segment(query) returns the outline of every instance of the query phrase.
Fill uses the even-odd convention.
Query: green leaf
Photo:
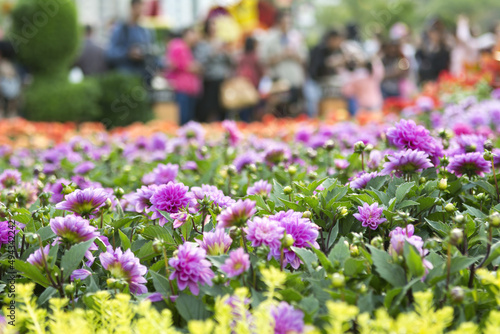
[[[485,267],[487,266],[493,261],[500,256],[500,241],[491,246],[490,254],[487,259],[483,265],[483,267]]]
[[[402,184],[397,187],[396,194],[395,199],[396,197],[396,203],[400,203],[405,197],[411,189],[415,184],[415,182],[408,182]]]
[[[24,276],[43,286],[44,287],[48,287],[50,284],[48,280],[42,271],[35,266],[27,262],[26,262],[19,260],[15,260],[14,264],[14,268],[18,271],[23,273],[23,277]]]
[[[389,178],[389,176],[376,176],[376,177],[370,180],[367,184],[366,189],[368,189],[379,190],[386,182]]]
[[[396,287],[402,287],[405,285],[406,281],[405,273],[402,267],[396,264],[392,263],[392,257],[386,252],[378,249],[369,245],[368,246],[371,252],[373,261],[375,268],[379,275],[393,286]]]
[[[343,237],[339,239],[339,240],[328,256],[328,258],[333,265],[335,265],[337,261],[341,266],[343,266],[346,260],[346,259],[350,257],[350,251],[348,247],[344,242],[345,239]]]
[[[299,257],[306,266],[309,272],[313,272],[312,263],[318,261],[318,259],[316,255],[308,249],[295,247],[291,247],[291,248]]]
[[[192,320],[203,320],[208,318],[210,314],[205,308],[205,303],[193,296],[185,294],[181,294],[177,299],[175,305],[179,313],[184,320],[188,322]]]
[[[405,200],[403,201],[397,205],[396,206],[397,209],[402,209],[407,207],[420,205],[420,203],[412,200]]]
[[[348,258],[345,262],[344,267],[344,274],[347,276],[355,276],[363,272],[365,268],[365,260],[361,259],[352,258]]]
[[[41,306],[43,305],[56,294],[59,292],[54,288],[50,286],[49,287],[45,289],[45,290],[40,296],[37,300],[37,305]]]
[[[311,248],[318,258],[321,264],[326,271],[330,273],[333,272],[333,266],[332,264],[326,256],[321,250],[317,249],[310,243],[309,243],[311,246]]]
[[[306,211],[306,208],[294,202],[289,201],[282,198],[281,201],[286,207],[295,211],[300,212]]]
[[[425,273],[425,269],[423,265],[421,255],[416,251],[415,247],[407,242],[406,241],[403,248],[404,250],[404,256],[406,264],[409,269],[411,273],[414,277],[422,277]]]
[[[299,293],[294,290],[294,289],[288,288],[290,289],[286,289],[279,291],[284,301],[289,302],[287,303],[295,302],[299,302],[304,297]]]
[[[473,183],[475,184],[482,188],[492,196],[492,198],[495,198],[497,195],[495,187],[491,184],[487,182],[484,180],[479,180]]]
[[[478,209],[474,207],[472,207],[466,204],[463,205],[467,208],[466,212],[469,213],[472,217],[479,218],[483,219],[487,217],[487,215],[483,213],[483,212]]]
[[[39,234],[43,242],[44,241],[50,239],[54,237],[55,237],[55,233],[52,230],[50,226],[45,226],[37,231],[37,234]]]
[[[170,296],[171,294],[170,284],[168,279],[162,275],[156,272],[150,270],[149,272],[152,278],[154,287],[156,291],[161,293],[162,295],[166,296]]]
[[[68,279],[74,270],[80,266],[84,256],[87,251],[94,242],[94,239],[72,246],[68,251],[66,251],[61,260],[61,270],[64,270],[64,280]]]
[[[175,244],[175,243],[172,237],[164,227],[153,225],[154,226],[149,226],[145,228],[142,234],[143,237],[149,240],[152,240],[157,239],[162,240],[168,243]]]
[[[131,245],[129,238],[120,230],[118,230],[119,235],[121,242],[121,247],[123,250],[124,251],[128,249],[130,249]]]
[[[448,236],[451,230],[451,228],[450,226],[438,221],[428,220],[430,219],[425,218],[426,221],[434,231],[436,231],[441,237],[445,237]]]

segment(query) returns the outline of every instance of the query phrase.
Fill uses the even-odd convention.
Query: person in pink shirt
[[[363,67],[357,69],[350,77],[341,90],[345,96],[357,98],[359,110],[372,111],[378,111],[382,110],[383,100],[380,84],[384,76],[384,68],[379,59],[375,58],[373,60],[367,61]]]
[[[197,32],[192,28],[187,28],[182,32],[181,36],[170,41],[168,45],[166,54],[167,62],[166,78],[173,87],[176,93],[176,101],[179,107],[180,113],[180,124],[182,125],[193,119],[195,115],[195,109],[197,98],[201,91],[201,84],[200,75],[202,71],[202,66],[193,58],[192,49],[199,40]]]

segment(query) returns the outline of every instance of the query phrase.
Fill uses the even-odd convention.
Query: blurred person
[[[360,110],[372,112],[380,111],[382,109],[383,99],[381,88],[381,83],[384,76],[384,67],[380,60],[376,56],[372,59],[365,62],[362,67],[357,68],[352,74],[349,79],[342,88],[342,91],[345,96],[355,98],[358,104]]]
[[[429,81],[435,81],[443,71],[449,71],[450,65],[450,51],[447,45],[444,33],[438,27],[434,27],[426,32],[427,42],[423,43],[416,54],[416,58],[419,64],[419,82],[422,83]]]
[[[457,22],[457,27],[456,27],[454,44],[450,54],[450,71],[453,75],[457,76],[464,73],[466,66],[478,63],[479,57],[479,53],[476,38],[473,37],[469,23],[469,19],[463,15],[459,15]]]
[[[193,58],[192,49],[198,43],[199,39],[198,33],[192,27],[184,29],[178,38],[175,38],[168,43],[166,54],[166,62],[168,65],[165,75],[167,79],[174,89],[176,94],[176,101],[178,105],[180,114],[180,125],[184,125],[195,117],[195,110],[197,98],[201,91],[202,87],[200,76],[202,72],[202,66]]]
[[[93,29],[90,25],[86,25],[84,29],[85,29],[85,38],[81,52],[79,57],[75,64],[75,66],[79,67],[86,76],[90,75],[94,75],[101,74],[107,71],[108,67],[107,66],[106,55],[105,50],[94,42],[93,37]]]
[[[143,11],[143,0],[131,0],[131,11],[129,21],[115,24],[112,33],[108,50],[107,51],[107,57],[109,65],[120,72],[141,76],[149,86],[152,78],[158,64],[153,53],[153,45],[154,47],[153,36],[149,30],[140,26],[139,22]]]
[[[236,70],[236,75],[248,79],[253,85],[257,90],[264,73],[264,70],[261,64],[257,54],[257,48],[258,46],[257,41],[254,37],[250,36],[245,39],[244,51],[243,55],[239,58]],[[240,112],[240,117],[242,121],[249,122],[252,120],[254,111],[256,106],[252,107],[246,108]]]
[[[398,41],[392,41],[383,45],[381,50],[382,52],[381,60],[384,68],[384,77],[381,83],[381,88],[384,99],[389,98],[404,98],[408,97],[407,93],[405,90],[405,81],[407,80],[410,64],[402,52],[400,44]]]
[[[4,117],[14,117],[16,114],[18,100],[21,92],[21,88],[22,84],[21,79],[12,62],[7,57],[3,56],[2,51],[0,51],[0,119]],[[8,54],[8,45],[3,51]]]
[[[307,56],[307,49],[304,44],[302,36],[298,31],[292,29],[292,18],[289,12],[281,12],[277,15],[275,26],[269,31],[261,48],[261,57],[268,69],[270,77],[274,80],[286,81],[291,88],[290,89],[288,102],[278,108],[281,113],[285,115],[290,114],[296,114],[300,112],[300,108],[299,104],[302,97],[302,91],[306,76],[304,68]]]
[[[194,56],[203,68],[203,94],[199,102],[197,110],[197,119],[201,122],[210,122],[224,120],[226,111],[221,102],[221,87],[224,81],[231,76],[233,69],[233,61],[229,51],[229,46],[218,37],[216,23],[217,17],[216,16],[206,20],[204,28],[204,38],[199,42],[194,50]]]
[[[407,79],[404,84],[408,86],[403,89],[406,95],[409,95],[413,93],[417,90],[418,74],[418,63],[416,59],[416,54],[417,50],[411,40],[411,33],[408,26],[402,22],[398,22],[393,25],[389,31],[389,35],[390,39],[395,41],[399,41],[401,47],[401,51],[404,57],[409,61],[409,65],[408,80]]]

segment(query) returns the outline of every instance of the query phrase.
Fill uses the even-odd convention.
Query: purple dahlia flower
[[[44,190],[45,192],[49,192],[53,194],[52,195],[50,199],[50,202],[55,204],[60,202],[64,200],[64,194],[62,193],[64,186],[62,185],[68,185],[72,182],[66,179],[57,179],[55,183],[51,184],[47,184]]]
[[[4,244],[9,244],[11,240],[12,241],[15,236],[19,231],[18,227],[14,225],[14,229],[11,229],[12,225],[7,221],[0,221],[0,247]]]
[[[373,203],[371,206],[364,202],[363,206],[358,206],[358,212],[360,213],[355,213],[354,216],[358,221],[362,222],[362,227],[368,227],[373,230],[376,230],[378,226],[388,219],[381,218],[383,212],[383,208],[378,208],[378,203]]]
[[[335,159],[334,162],[336,169],[340,170],[344,170],[348,168],[350,164],[349,163],[346,159]]]
[[[247,189],[247,195],[259,195],[265,197],[269,196],[270,193],[272,189],[272,185],[270,185],[267,181],[263,180],[258,180],[260,181],[255,182],[252,186]]]
[[[236,122],[230,120],[226,120],[222,122],[222,126],[227,132],[228,140],[230,145],[234,147],[235,146],[240,142],[242,135],[237,126]]]
[[[211,287],[214,274],[210,268],[211,264],[206,258],[206,253],[204,249],[199,248],[197,244],[189,242],[187,242],[179,246],[176,257],[170,259],[169,263],[174,269],[169,278],[171,280],[177,279],[178,286],[181,291],[188,287],[194,295],[199,295],[199,288],[198,284],[207,284]]]
[[[21,179],[21,173],[16,170],[8,169],[3,171],[0,175],[0,189],[7,189],[20,184],[22,180]]]
[[[95,164],[93,162],[89,161],[84,161],[86,162],[83,162],[74,168],[73,171],[76,174],[86,174],[90,171],[95,168]]]
[[[114,249],[109,245],[106,252],[99,255],[101,263],[104,269],[108,270],[113,278],[126,281],[129,285],[130,291],[135,294],[142,294],[147,292],[147,287],[143,284],[148,281],[143,277],[147,272],[147,267],[140,264],[140,260],[134,255],[130,249],[123,252],[121,248]]]
[[[459,136],[455,140],[457,144],[461,147],[457,150],[456,154],[462,154],[470,152],[484,152],[484,143],[487,139],[485,136],[473,134],[464,134]]]
[[[422,258],[422,262],[425,268],[425,274],[423,280],[427,274],[433,267],[432,263],[424,258],[429,252],[428,250],[423,248],[424,242],[422,238],[418,236],[414,235],[414,227],[411,223],[404,228],[397,227],[389,233],[390,240],[389,253],[396,255],[402,255],[404,250],[404,246],[405,242],[407,242],[415,247]]]
[[[192,187],[191,190],[190,195],[192,199],[196,204],[193,206],[197,209],[199,209],[200,205],[198,202],[203,200],[206,198],[214,204],[221,208],[225,208],[235,203],[235,200],[228,196],[224,195],[224,193],[215,186],[209,185],[203,185],[200,187]]]
[[[46,245],[43,249],[39,248],[32,254],[28,257],[26,261],[31,264],[41,269],[45,267],[44,259],[44,257],[46,261],[48,259],[48,255],[50,251],[50,245]]]
[[[365,189],[369,181],[380,175],[376,172],[372,172],[370,173],[364,173],[357,177],[349,183],[349,184],[352,189]]]
[[[68,245],[76,244],[82,242],[90,240],[99,236],[99,232],[98,232],[96,227],[90,225],[89,221],[81,217],[72,215],[69,215],[64,217],[55,217],[50,220],[50,224],[51,230],[59,237],[55,240],[58,242],[61,242]]]
[[[280,253],[281,241],[284,235],[285,228],[278,225],[275,220],[271,220],[266,217],[256,217],[248,222],[247,226],[244,230],[248,241],[252,242],[252,247],[258,247],[263,245],[269,247],[271,251],[268,257],[273,256],[279,258]]]
[[[274,320],[274,333],[277,334],[303,333],[304,327],[304,315],[302,311],[294,309],[292,306],[285,302],[282,302],[277,306],[272,307],[270,313]]]
[[[220,268],[220,269],[226,273],[229,278],[238,276],[242,274],[249,269],[250,265],[250,260],[249,255],[245,253],[243,248],[240,247],[236,250],[230,252],[229,257],[225,262]]]
[[[188,194],[188,187],[180,183],[169,182],[168,184],[158,186],[150,199],[152,205],[151,208],[153,212],[152,219],[160,219],[160,225],[162,226],[168,221],[163,216],[160,211],[162,211],[173,214],[177,213],[191,203],[191,200]]]
[[[104,189],[100,188],[88,188],[83,190],[76,190],[70,194],[66,195],[65,200],[61,202],[56,205],[56,209],[69,211],[73,212],[78,215],[83,216],[88,216],[94,213],[96,210],[98,208],[105,203],[108,198],[108,193]]]
[[[319,245],[316,240],[319,234],[319,227],[308,219],[302,217],[302,213],[291,210],[286,212],[282,211],[268,218],[277,222],[279,226],[284,228],[287,235],[293,236],[294,242],[292,246],[300,248],[310,247],[319,248]],[[284,250],[284,266],[289,262],[295,270],[299,267],[301,262],[299,258],[289,247]]]
[[[429,131],[425,127],[418,125],[412,120],[405,120],[403,119],[393,127],[388,129],[386,135],[390,143],[401,149],[405,148],[415,150],[422,151],[428,154],[431,158],[433,164],[437,165],[439,162],[439,158],[443,156],[443,151],[442,146],[436,139],[431,136]]]
[[[203,240],[196,240],[200,247],[206,251],[208,255],[221,255],[226,253],[229,249],[232,243],[231,237],[222,229],[216,229],[212,232],[207,232],[203,233]]]
[[[472,152],[474,153],[469,153],[457,155],[452,157],[449,164],[447,168],[449,172],[454,173],[458,178],[464,174],[470,177],[474,175],[484,176],[485,173],[489,173],[491,170],[491,163],[487,161],[483,158],[483,154],[479,152]]]
[[[433,167],[433,165],[430,161],[427,154],[425,152],[416,150],[405,150],[403,151],[397,152],[393,155],[388,157],[389,161],[385,163],[381,172],[382,175],[388,175],[394,172],[398,176],[407,175],[413,173],[420,172],[425,169]]]
[[[166,165],[162,164],[158,164],[156,168],[150,173],[145,175],[142,180],[144,184],[150,184],[155,183],[153,184],[159,185],[166,184],[174,181],[178,174],[179,166],[174,164],[170,163]]]
[[[193,140],[193,139],[200,143],[204,141],[205,131],[201,124],[193,121],[190,121],[178,130],[178,133],[179,137],[183,138],[186,140]]]
[[[234,226],[240,227],[246,224],[246,223],[256,212],[256,203],[253,201],[247,199],[245,200],[239,200],[227,208],[219,215],[217,219],[219,223],[216,228],[228,228]]]
[[[233,164],[236,168],[238,172],[240,172],[247,166],[252,164],[256,164],[260,162],[261,162],[261,156],[253,150],[250,150],[238,156],[234,159]]]
[[[83,269],[76,269],[78,270],[74,270],[70,277],[71,282],[72,281],[79,280],[83,280],[85,279],[92,274],[89,270]]]
[[[151,212],[151,208],[152,204],[151,202],[151,198],[159,186],[155,185],[150,185],[148,186],[142,186],[139,190],[138,188],[133,196],[130,204],[134,207],[136,212],[140,213],[144,212],[148,213]]]

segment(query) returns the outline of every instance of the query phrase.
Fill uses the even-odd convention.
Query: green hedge
[[[99,107],[102,113],[96,120],[102,122],[108,127],[124,126],[136,122],[145,122],[151,120],[153,116],[150,99],[150,95],[143,85],[142,81],[139,77],[113,72],[103,75],[98,78],[101,93],[101,97],[99,101]]]
[[[24,116],[28,119],[38,121],[75,121],[77,122],[93,120],[100,116],[101,112],[98,102],[101,96],[99,84],[94,80],[89,79],[77,84],[73,84],[67,81],[61,80],[48,80],[36,80],[26,91],[24,97]]]

